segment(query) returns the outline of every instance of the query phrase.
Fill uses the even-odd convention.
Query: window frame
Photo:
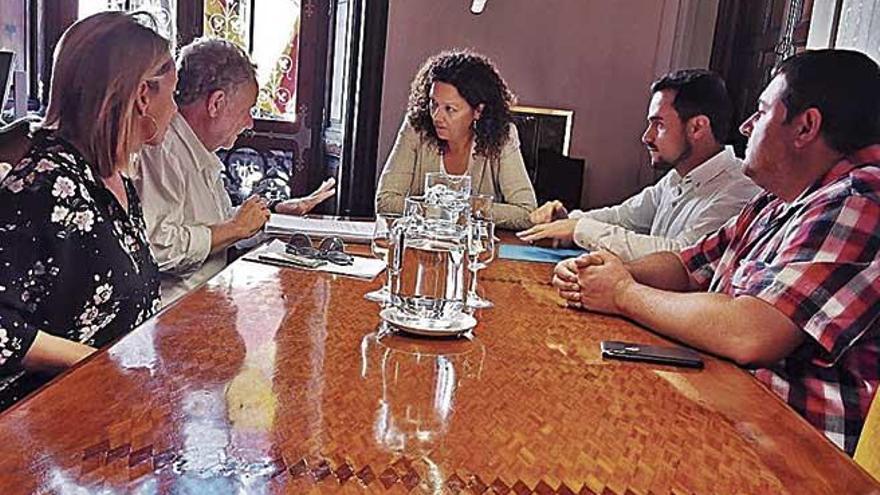
[[[78,18],[79,0],[26,0],[28,9],[28,51],[29,93],[33,99],[36,94],[39,104],[46,105],[51,73],[51,56],[62,33]],[[184,46],[203,34],[204,0],[177,1],[176,19],[178,36],[177,45]],[[303,126],[298,107],[295,121],[255,118],[254,135],[264,134],[270,138],[277,138],[297,133]],[[315,71],[310,70],[314,65],[305,62],[314,62],[315,57],[304,57],[306,51],[301,48],[307,44],[304,39],[307,31],[318,31],[313,24],[320,16],[316,15],[320,9],[316,7],[315,0],[304,0],[302,8],[314,11],[312,16],[302,15],[300,29],[300,46],[297,70],[299,74]],[[303,84],[307,78],[297,77],[297,106],[301,108],[301,96],[309,94],[312,84]],[[308,104],[306,108],[315,107]]]
[[[320,184],[327,174],[325,136],[329,133],[343,131],[336,138],[337,153],[342,156],[338,199],[340,209],[347,214],[371,214],[375,182],[379,119],[389,1],[348,0],[350,12],[348,49],[351,53],[352,60],[343,77],[345,98],[342,121],[330,120],[330,87],[333,67],[330,57],[335,27],[336,0],[302,0],[297,71],[297,115],[294,121],[255,119],[254,130],[239,137],[234,146],[261,149],[299,149],[291,176],[291,194],[303,196]],[[30,108],[43,108],[48,99],[52,53],[63,31],[77,20],[79,0],[23,0],[28,2],[28,63]],[[177,45],[182,46],[203,35],[204,0],[179,0],[176,5]]]

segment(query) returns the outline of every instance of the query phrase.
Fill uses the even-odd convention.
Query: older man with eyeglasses
[[[167,305],[212,277],[226,266],[228,247],[259,232],[269,218],[270,207],[263,198],[252,196],[235,210],[221,180],[222,165],[215,151],[232,147],[239,134],[253,125],[252,110],[259,95],[255,67],[244,52],[231,42],[221,39],[199,39],[182,49],[178,58],[179,79],[175,96],[179,111],[173,120],[165,140],[161,145],[145,148],[141,153],[134,179],[143,202],[144,214],[152,250],[161,270],[162,302]],[[282,201],[272,206],[273,211],[288,214],[304,214],[335,193],[335,182],[330,178],[309,196]]]

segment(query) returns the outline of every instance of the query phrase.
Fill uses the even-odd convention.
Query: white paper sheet
[[[301,232],[316,237],[322,237],[337,236],[346,241],[363,242],[369,242],[373,236],[374,223],[367,221],[347,221],[331,219],[307,218],[297,216],[278,214],[272,214],[265,227],[265,231],[269,234],[283,235]]]

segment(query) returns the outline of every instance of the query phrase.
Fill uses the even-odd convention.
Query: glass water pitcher
[[[390,265],[397,278],[392,285],[392,304],[401,316],[419,325],[435,326],[458,319],[466,311],[467,281],[467,256],[470,213],[469,191],[451,191],[443,185],[427,190],[424,196],[406,198],[403,216],[395,222],[392,231]]]

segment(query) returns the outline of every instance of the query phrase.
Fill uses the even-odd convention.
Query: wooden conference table
[[[0,493],[392,493],[773,494],[880,493],[870,477],[745,371],[709,356],[702,372],[649,364],[602,361],[598,342],[610,339],[662,344],[662,339],[626,321],[562,308],[547,283],[553,265],[498,260],[482,274],[482,286],[497,308],[481,311],[475,340],[428,340],[399,336],[376,339],[378,308],[361,296],[380,283],[238,261],[208,284],[0,416]]]

